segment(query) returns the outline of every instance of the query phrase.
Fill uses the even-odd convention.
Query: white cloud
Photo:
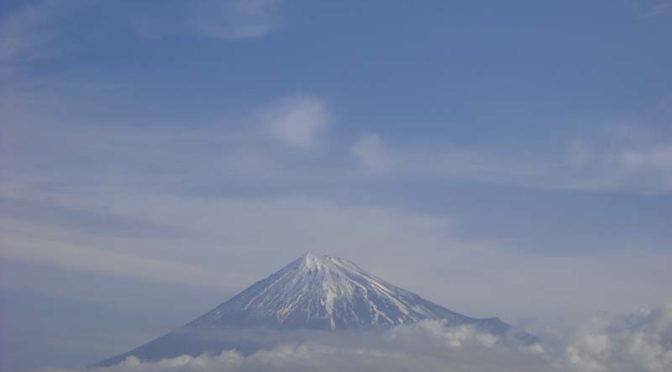
[[[385,247],[385,253],[392,255],[402,254],[416,245],[432,250],[448,241],[436,237],[450,227],[449,220],[405,213],[392,208],[342,205],[328,200],[309,198],[210,198],[188,197],[128,190],[120,193],[100,190],[98,194],[49,195],[47,203],[40,203],[33,214],[13,215],[5,208],[1,231],[6,248],[0,251],[0,258],[9,262],[25,262],[127,278],[204,286],[220,286],[230,291],[238,291],[308,250],[318,251],[350,257],[360,256],[362,247]],[[57,221],[45,220],[53,208],[65,204],[78,213],[69,225],[60,213]],[[135,216],[129,221],[148,232],[139,236],[128,230],[122,216]],[[263,260],[244,274],[238,268],[251,258],[264,256]],[[94,217],[102,220],[110,234],[91,229],[90,222]],[[191,253],[179,260],[166,259],[186,248]],[[241,249],[246,249],[245,262],[235,253]],[[112,209],[119,217],[113,219],[109,213]],[[158,232],[150,226],[163,226]]]
[[[558,314],[572,317],[604,308],[623,309],[633,302],[650,305],[665,292],[671,272],[660,264],[670,260],[670,252],[644,249],[634,258],[625,254],[635,248],[616,242],[604,251],[580,256],[573,247],[565,258],[549,257],[513,248],[517,242],[487,240],[463,235],[449,209],[442,214],[420,213],[410,208],[394,208],[349,200],[352,185],[361,185],[361,173],[351,172],[351,153],[330,151],[327,163],[309,163],[313,158],[286,149],[330,142],[328,136],[322,136],[327,119],[312,120],[302,119],[325,115],[322,99],[305,98],[281,100],[242,119],[194,128],[165,126],[139,127],[79,125],[54,117],[12,114],[8,125],[1,126],[2,138],[0,197],[39,206],[33,209],[20,207],[16,214],[0,207],[0,235],[13,262],[27,262],[138,280],[206,286],[219,286],[228,293],[236,292],[307,250],[316,250],[354,260],[384,278],[422,294],[457,311],[484,316],[498,315],[511,320],[533,314],[545,320]],[[571,181],[582,180],[581,188],[594,187],[584,182],[594,176],[602,182],[608,178],[591,168],[603,156],[586,140],[587,155],[574,166],[585,167],[586,174],[572,174],[574,170],[544,165],[543,159],[513,159],[450,146],[414,148],[365,134],[360,154],[373,166],[385,165],[384,177],[406,177],[413,180],[462,178],[545,187],[569,187]],[[326,182],[348,194],[345,198],[334,197],[323,190]],[[295,123],[310,123],[311,130],[294,130]],[[151,274],[143,269],[151,261]],[[557,294],[548,299],[549,287]],[[491,282],[500,284],[494,292]],[[198,268],[204,275],[192,274]]]
[[[321,99],[313,97],[295,97],[282,100],[262,109],[259,114],[259,119],[267,135],[272,139],[280,142],[288,146],[307,149],[313,148],[319,144],[322,135],[328,127],[329,121],[329,115],[326,103]]]
[[[570,365],[574,366],[578,371],[641,371],[664,372],[672,370],[672,305],[652,311],[642,310],[629,316],[612,319],[598,318],[574,332],[568,341],[564,351]]]
[[[567,153],[570,164],[576,167],[582,167],[589,163],[593,158],[593,154],[589,146],[583,140],[579,139],[575,139],[569,142]]]
[[[652,305],[669,292],[667,284],[672,278],[667,264],[672,258],[672,252],[643,250],[634,257],[616,246],[605,252],[565,257],[543,255],[507,248],[504,242],[459,238],[454,231],[453,221],[445,216],[426,215],[389,207],[350,205],[323,199],[291,197],[193,197],[135,190],[101,190],[94,193],[44,193],[45,200],[85,212],[67,225],[60,216],[57,224],[40,217],[50,214],[48,209],[35,210],[35,215],[14,216],[5,208],[0,231],[5,249],[0,252],[0,258],[7,264],[26,262],[45,266],[147,282],[188,285],[206,289],[212,288],[228,294],[236,293],[307,251],[330,254],[354,260],[364,268],[397,285],[417,292],[429,299],[456,311],[476,316],[500,316],[509,321],[532,314],[540,320],[567,323],[601,309],[624,310],[636,303]],[[86,219],[112,211],[121,217],[133,216],[132,222],[147,234],[136,234],[123,227],[106,233],[88,227]],[[117,223],[113,218],[101,218],[106,228],[113,229]],[[17,273],[8,283],[32,281]],[[32,191],[16,197],[35,197]],[[151,226],[161,226],[167,233]],[[211,300],[224,301],[224,297]]]
[[[645,170],[651,170],[659,172],[672,172],[672,145],[666,146],[654,147],[641,150],[627,150],[623,152],[622,157],[623,165],[627,168],[634,171]]]
[[[669,12],[672,7],[672,1],[668,0],[643,0],[642,3],[644,7],[644,16],[650,17],[653,16],[657,16],[662,15]]]
[[[568,145],[568,160],[569,166],[556,176],[558,186],[577,189],[616,190],[639,193],[658,194],[672,193],[672,143],[669,138],[662,134],[657,136],[636,127],[627,127],[609,131],[601,137],[576,139]]]
[[[476,147],[439,144],[427,141],[412,145],[404,143],[383,143],[377,134],[361,135],[348,150],[359,166],[373,174],[401,177],[453,180],[471,180],[484,183],[514,185],[534,188],[590,190],[615,190],[643,194],[663,194],[672,192],[672,146],[664,135],[656,136],[636,127],[608,131],[592,138],[577,138],[563,144],[565,151],[555,152],[551,146],[532,156],[525,154],[525,150],[496,151]]]
[[[166,0],[161,2],[161,8],[149,7],[145,9],[135,8],[130,12],[114,16],[119,17],[119,24],[125,25],[138,36],[147,40],[152,40],[162,36],[172,36],[176,34],[189,34],[194,36],[217,39],[224,41],[247,40],[265,37],[277,30],[283,21],[281,5],[282,0],[192,0],[188,1],[174,0]],[[100,3],[95,5],[99,10],[107,6],[116,6],[117,4]]]
[[[145,257],[141,254],[129,252],[116,252],[103,244],[89,242],[85,247],[82,242],[74,242],[78,239],[67,238],[69,234],[59,233],[58,228],[54,229],[29,223],[23,223],[5,218],[0,218],[3,224],[3,248],[0,252],[0,260],[7,262],[22,262],[85,272],[90,272],[109,276],[180,284],[195,285],[203,287],[221,288],[221,282],[223,275],[207,271],[197,266],[150,257]]]
[[[374,133],[371,133],[360,136],[352,145],[350,149],[350,153],[357,162],[367,170],[373,172],[383,172],[389,168],[391,160],[386,152],[380,136]]]
[[[401,143],[385,143],[375,134],[370,134],[359,137],[350,148],[350,154],[363,168],[371,173],[387,176],[410,177],[417,179],[466,179],[489,183],[515,184],[528,186],[535,183],[540,187],[544,171],[544,162],[540,159],[523,159],[510,154],[504,155],[489,152],[476,148],[446,144],[440,146],[434,143],[421,142],[413,145]]]
[[[225,40],[250,39],[266,36],[276,30],[281,23],[280,0],[194,0],[189,2],[177,1],[167,6],[176,13],[170,16],[153,13],[131,13],[127,15],[109,15],[113,17],[121,17],[118,24],[127,24],[140,35],[145,37],[165,34],[169,35],[177,32],[188,33]],[[69,2],[40,0],[12,9],[0,17],[0,78],[10,77],[18,71],[24,62],[51,55],[59,51],[52,43],[58,38],[59,30],[58,23],[63,21],[62,16],[67,15],[72,21],[81,16],[80,11],[90,11],[88,2]],[[108,4],[98,3],[94,7],[104,9]]]
[[[279,22],[278,15],[279,0],[197,0],[193,4],[196,8],[195,22],[197,29],[205,35],[225,40],[257,38],[267,35],[276,29]]]
[[[541,344],[526,347],[502,343],[492,336],[468,327],[448,328],[442,322],[424,321],[413,325],[401,326],[377,333],[343,333],[319,334],[302,333],[300,342],[285,342],[270,348],[261,350],[246,356],[231,350],[216,355],[186,356],[143,362],[132,356],[117,366],[92,369],[97,372],[167,371],[210,371],[217,370],[234,372],[243,371],[311,371],[320,372],[343,371],[383,371],[387,372],[417,370],[426,371],[515,372],[599,372],[666,372],[672,370],[672,305],[652,311],[641,311],[626,317],[601,317],[585,325],[579,326],[563,337],[550,333],[545,335]]]

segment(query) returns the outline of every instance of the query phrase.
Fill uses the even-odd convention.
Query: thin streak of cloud
[[[665,135],[653,136],[630,127],[625,138],[615,130],[594,138],[576,138],[565,145],[565,152],[555,152],[551,149],[534,157],[524,156],[522,152],[511,151],[505,154],[467,146],[436,145],[427,142],[413,146],[402,143],[391,143],[387,141],[384,147],[382,138],[377,134],[362,135],[354,140],[350,148],[350,154],[358,166],[368,171],[369,175],[383,175],[387,177],[410,177],[443,180],[467,180],[493,184],[511,185],[530,188],[587,190],[596,191],[618,191],[639,194],[667,194],[672,192],[672,142]]]
[[[625,151],[622,158],[624,166],[635,171],[645,169],[650,169],[661,172],[668,172],[672,171],[672,145],[668,146],[648,148],[640,151],[632,150]]]
[[[276,30],[281,23],[280,0],[196,0],[187,2],[180,2],[176,5],[178,14],[177,18],[164,19],[154,14],[135,14],[129,19],[121,19],[122,23],[130,23],[132,28],[142,37],[160,34],[193,33],[202,36],[226,40],[251,39],[267,36]],[[77,11],[104,10],[105,4],[99,3],[92,7],[86,2],[79,1],[68,3],[57,1],[38,1],[12,10],[0,18],[0,78],[4,79],[14,76],[25,62],[52,55],[59,50],[53,43],[58,37],[59,27],[58,23],[63,21],[61,16],[66,15],[72,18]]]
[[[670,272],[664,264],[670,260],[670,252],[641,250],[635,259],[627,254],[627,247],[612,246],[610,251],[565,258],[539,255],[508,247],[505,242],[460,237],[452,219],[447,216],[432,216],[395,208],[344,204],[324,199],[279,197],[205,198],[168,194],[145,190],[100,190],[91,194],[42,193],[44,198],[98,215],[113,209],[118,216],[133,216],[133,220],[156,226],[174,227],[173,234],[135,235],[121,232],[116,237],[71,228],[4,218],[0,232],[7,247],[6,262],[33,262],[41,265],[102,274],[106,276],[208,287],[219,286],[228,293],[237,292],[308,250],[356,259],[359,264],[380,276],[458,311],[479,313],[485,316],[513,314],[533,314],[544,319],[562,308],[563,317],[571,318],[581,311],[566,304],[578,300],[584,309],[623,309],[635,302],[648,305],[665,294]],[[160,264],[145,265],[145,261],[159,258]],[[556,294],[551,299],[540,300],[550,291]],[[614,291],[614,277],[618,278],[618,291]],[[498,282],[497,292],[493,292],[492,282]],[[154,277],[144,271],[151,266]],[[236,254],[241,249],[245,250],[246,256]],[[191,273],[202,269],[202,275]],[[399,265],[407,270],[395,270]],[[418,278],[417,272],[426,273]]]
[[[672,1],[668,0],[646,0],[644,1],[646,8],[644,13],[644,17],[653,17],[661,15],[669,12],[672,8]]]
[[[78,246],[53,239],[46,238],[45,229],[37,226],[22,226],[4,218],[0,218],[4,226],[2,234],[7,234],[9,229],[13,232],[3,237],[3,249],[0,253],[0,260],[7,262],[19,262],[36,264],[65,269],[96,273],[108,276],[146,280],[165,283],[176,283],[204,287],[221,288],[222,275],[206,271],[196,266],[154,258],[144,257],[138,254],[124,254],[89,245],[85,246]]]
[[[222,1],[200,0],[193,3],[197,7],[194,21],[197,29],[204,35],[224,40],[246,39],[263,37],[271,33],[277,28],[279,21],[278,9],[280,0],[228,0]]]

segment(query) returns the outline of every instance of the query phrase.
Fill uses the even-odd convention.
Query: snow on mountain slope
[[[427,319],[445,321],[448,326],[470,325],[489,333],[528,344],[536,341],[535,337],[522,332],[511,331],[511,327],[497,318],[478,319],[459,314],[426,300],[415,294],[390,284],[383,280],[364,271],[352,262],[339,258],[306,254],[275,273],[251,286],[206,314],[177,330],[126,353],[99,363],[104,366],[117,363],[127,356],[134,355],[142,359],[153,360],[185,354],[196,355],[206,352],[218,352],[227,348],[251,351],[267,341],[230,336],[242,331],[262,334],[264,329],[282,333],[292,330],[319,330],[333,332],[341,330],[370,330],[408,324]]]
[[[339,258],[306,254],[264,280],[260,281],[194,322],[193,325],[213,324],[232,325],[262,325],[271,327],[337,329],[364,328],[379,326],[390,326],[411,323],[424,319],[445,319],[458,322],[469,322],[473,320],[431,303],[410,292],[394,286],[379,278],[365,272],[353,263]]]

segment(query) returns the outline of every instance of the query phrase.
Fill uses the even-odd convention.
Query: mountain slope
[[[424,319],[444,319],[457,322],[468,322],[472,320],[423,299],[417,295],[392,285],[376,277],[365,272],[353,263],[339,258],[306,254],[266,279],[257,283],[192,323],[192,325],[214,324],[219,325],[261,326],[288,328],[339,329],[366,328],[380,326],[390,326],[411,323]]]
[[[534,337],[524,333],[510,332],[510,326],[497,318],[478,319],[459,314],[426,300],[415,294],[390,284],[364,271],[352,262],[334,257],[306,254],[265,279],[259,281],[211,311],[179,329],[126,353],[99,363],[104,366],[116,363],[131,355],[147,360],[153,360],[185,354],[197,355],[206,352],[217,352],[231,347],[244,352],[252,352],[269,340],[255,339],[248,330],[252,330],[256,333],[274,331],[274,339],[295,330],[318,330],[331,332],[341,330],[368,330],[412,323],[427,319],[446,321],[449,326],[472,325],[486,332],[513,338],[524,343],[535,342]]]

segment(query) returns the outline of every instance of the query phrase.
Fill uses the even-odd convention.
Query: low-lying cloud
[[[426,321],[360,337],[348,333],[317,337],[303,341],[285,342],[246,356],[235,350],[226,350],[217,355],[183,356],[155,361],[142,361],[134,357],[129,357],[118,365],[91,369],[95,372],[177,371],[183,372],[212,371],[250,372],[255,371],[416,371],[461,371],[480,372],[503,371],[588,372],[599,371],[622,372],[663,372],[672,370],[672,304],[653,311],[643,310],[625,317],[599,317],[576,329],[562,335],[547,333],[540,344],[526,346],[505,344],[491,335],[480,332],[470,327],[449,328],[442,322]],[[75,372],[49,369],[41,372]]]

